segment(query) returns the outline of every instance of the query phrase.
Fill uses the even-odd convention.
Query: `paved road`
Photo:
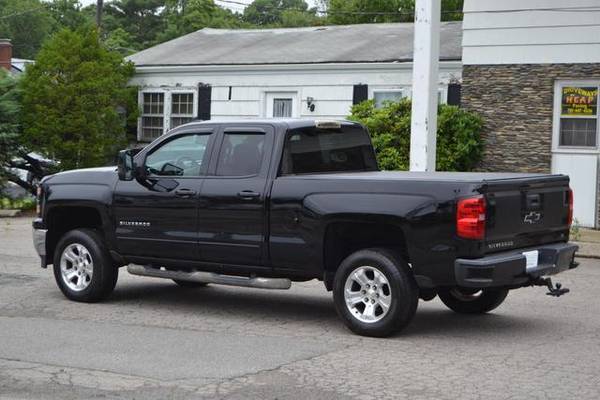
[[[336,317],[330,296],[317,281],[294,285],[290,291],[277,292],[215,286],[199,289],[182,289],[167,281],[121,275],[114,295],[105,303],[88,305],[66,301],[55,286],[50,271],[40,269],[31,246],[29,219],[0,219],[0,399],[68,399],[91,398],[114,399],[364,399],[600,399],[600,261],[583,260],[580,269],[563,274],[562,280],[573,292],[557,300],[544,295],[543,288],[530,288],[512,292],[504,305],[491,315],[472,317],[458,316],[447,310],[438,300],[421,304],[413,324],[400,335],[387,339],[366,339],[349,334]]]

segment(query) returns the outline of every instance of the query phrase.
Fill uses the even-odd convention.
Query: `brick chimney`
[[[0,39],[0,68],[4,68],[11,72],[12,60],[12,44],[10,39]]]

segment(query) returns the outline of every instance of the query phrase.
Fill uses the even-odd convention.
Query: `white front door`
[[[266,105],[266,111],[265,116],[268,118],[290,118],[297,117],[298,115],[297,92],[268,92],[265,97]]]
[[[573,191],[574,199],[574,222],[581,226],[593,228],[596,227],[596,215],[598,188],[597,184],[598,180],[598,156],[591,154],[555,153],[552,157],[552,173],[563,174],[570,176],[570,186]]]
[[[555,84],[552,155],[552,172],[570,175],[570,185],[573,190],[574,198],[574,222],[585,227],[598,227],[598,221],[597,214],[598,210],[600,143],[600,112],[598,106],[598,93],[600,85],[600,81],[560,81]]]

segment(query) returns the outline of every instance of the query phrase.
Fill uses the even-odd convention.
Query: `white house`
[[[140,141],[152,140],[172,128],[194,118],[207,119],[226,119],[264,117],[312,117],[345,118],[349,113],[352,105],[371,97],[379,102],[411,95],[413,40],[413,24],[407,23],[380,24],[280,29],[238,30],[204,29],[142,51],[128,58],[136,64],[136,75],[131,84],[140,86],[139,97],[142,112],[137,135]],[[440,102],[458,102],[460,98],[460,86],[456,85],[461,80],[461,24],[456,22],[442,23],[439,84]]]
[[[574,216],[582,226],[600,227],[599,197],[600,113],[598,106],[598,91],[600,87],[600,0],[502,0],[465,0],[463,28],[463,66],[462,105],[483,115],[485,120],[484,134],[486,147],[482,169],[500,171],[554,172],[569,174],[574,192]]]

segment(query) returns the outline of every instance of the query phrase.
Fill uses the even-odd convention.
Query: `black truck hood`
[[[47,177],[41,182],[49,184],[107,184],[109,185],[113,183],[118,179],[117,168],[116,166],[91,168],[71,170],[62,172]]]

